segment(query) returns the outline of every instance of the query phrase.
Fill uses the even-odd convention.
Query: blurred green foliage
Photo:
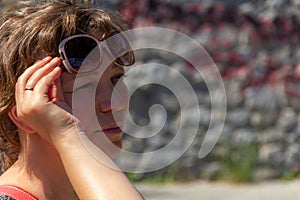
[[[224,168],[221,172],[220,179],[224,179],[229,181],[238,182],[252,182],[253,180],[253,174],[255,170],[256,163],[258,151],[257,149],[257,145],[253,142],[248,142],[250,143],[244,143],[227,145],[226,151],[227,149],[227,151],[223,158],[220,158],[224,166]]]
[[[294,170],[290,170],[288,171],[283,173],[282,177],[281,178],[282,181],[291,181],[296,179],[298,175],[298,172]]]

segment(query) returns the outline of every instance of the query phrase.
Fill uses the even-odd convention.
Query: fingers
[[[19,77],[18,82],[19,83],[17,83],[19,87],[21,87],[25,88],[25,84],[26,84],[30,76],[38,69],[42,67],[49,62],[52,58],[49,56],[48,56],[42,60],[40,60],[33,64],[32,66],[25,70],[25,72]]]
[[[61,73],[61,68],[59,67],[55,67],[54,69],[42,77],[36,84],[34,90],[34,92],[38,93],[38,94],[43,96],[41,97],[46,97],[48,101],[49,100],[51,101],[58,99],[58,91],[57,86],[54,85],[54,83],[59,77]],[[51,86],[52,88],[52,93],[49,97],[49,90]]]
[[[45,89],[48,89],[52,82],[54,82],[60,74],[61,69],[55,69],[55,67],[59,68],[60,63],[61,59],[59,58],[55,58],[53,59],[49,56],[48,56],[42,60],[40,60],[35,63],[30,67],[24,71],[24,72],[18,79],[16,86],[16,99],[17,105],[23,102],[25,96],[27,97],[32,95],[32,93],[39,81],[43,80],[45,77],[49,77],[45,80],[47,85],[42,92],[44,92],[40,95],[45,95]],[[49,83],[47,81],[53,81]]]
[[[49,62],[52,58],[49,56],[48,56],[42,60],[40,60],[33,64],[32,66],[25,70],[25,72],[19,77],[17,82],[16,85],[16,98],[17,102],[23,99],[23,96],[27,81],[36,70],[42,67]]]
[[[27,81],[25,89],[26,88],[35,88],[35,86],[39,80],[47,74],[56,67],[59,66],[61,59],[56,57],[56,58],[53,59],[48,63],[43,66],[41,65],[44,63],[38,64],[37,63],[37,68],[35,65],[34,67],[35,72],[31,75]],[[42,66],[41,68],[39,67]],[[31,69],[30,72],[32,71]]]
[[[51,86],[49,90],[49,94],[48,95],[51,101],[55,103],[59,101],[63,101],[63,102],[65,101],[61,85],[61,81],[60,77],[58,77]]]

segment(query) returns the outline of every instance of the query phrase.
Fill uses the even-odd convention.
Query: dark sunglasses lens
[[[130,45],[128,40],[120,33],[121,34],[113,34],[113,36],[107,39],[107,45],[111,52],[113,56],[114,56],[118,59],[116,59],[117,64],[124,66],[128,66],[134,64],[134,55],[132,51],[131,45]]]
[[[89,66],[85,67],[87,63],[88,64],[97,64],[93,61],[96,61],[100,56],[100,51],[98,47],[97,46],[97,42],[91,38],[87,37],[78,37],[70,40],[65,43],[65,52],[68,60],[70,64],[73,68],[74,70],[78,71],[84,62],[85,64],[84,68],[87,68],[83,71],[89,71],[94,70]]]

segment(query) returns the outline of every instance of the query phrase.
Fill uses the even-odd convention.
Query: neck
[[[10,168],[1,176],[0,181],[0,185],[13,185],[21,188],[27,191],[39,199],[55,199],[60,200],[69,199],[73,200],[78,199],[67,176],[60,158],[53,146],[46,141],[42,139],[36,134],[23,134],[24,139],[20,135],[21,145],[21,150],[18,159],[11,168]]]

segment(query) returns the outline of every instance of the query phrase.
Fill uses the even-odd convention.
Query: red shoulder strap
[[[27,192],[17,187],[13,186],[0,186],[0,194],[3,194],[11,197],[15,199],[16,200],[38,200],[38,199]]]

